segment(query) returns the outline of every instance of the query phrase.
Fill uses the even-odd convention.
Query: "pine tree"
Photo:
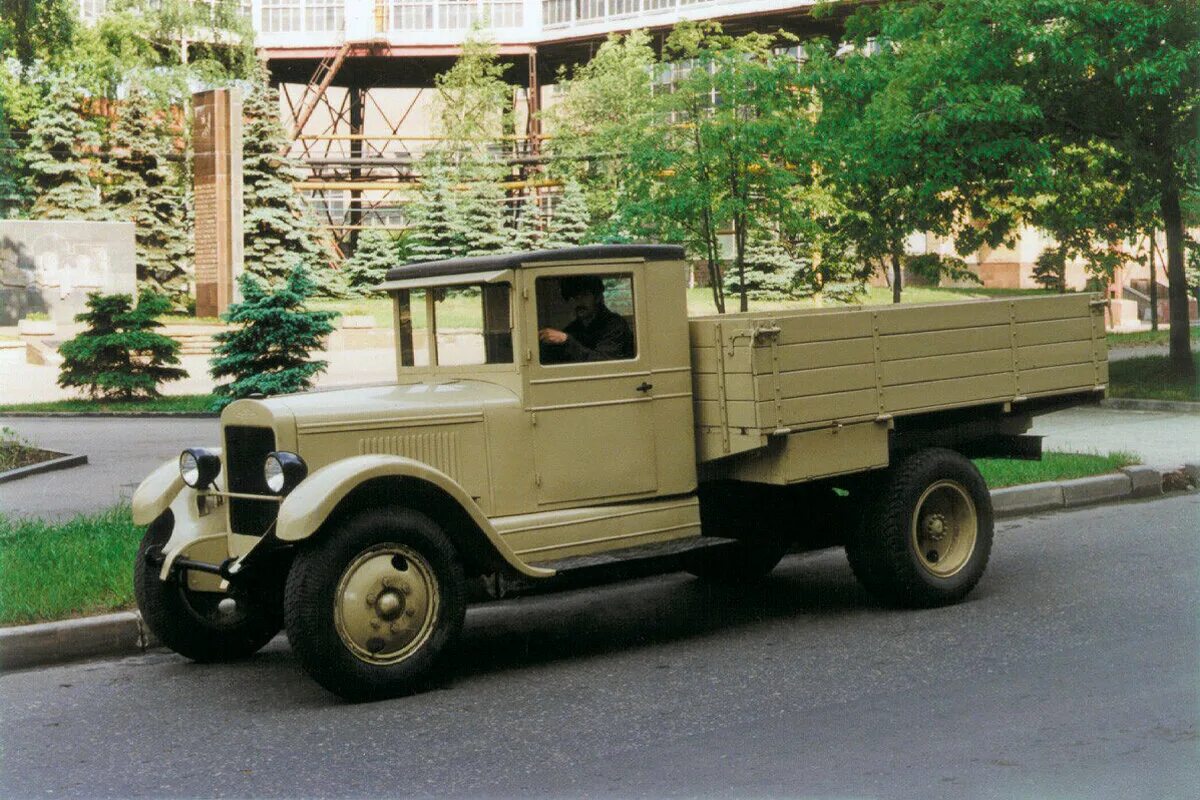
[[[403,264],[398,239],[386,231],[370,229],[361,232],[353,255],[343,263],[342,272],[348,285],[348,291],[352,294],[361,296],[373,293],[378,285],[384,281],[388,270]]]
[[[804,284],[803,278],[807,264],[791,255],[774,232],[757,227],[751,230],[747,240],[744,270],[747,298],[757,300],[777,300],[788,299],[811,293],[811,288]],[[736,269],[727,269],[724,278],[726,292],[730,294],[740,294],[742,281]]]
[[[309,272],[316,287],[324,294],[336,293],[337,276],[326,267],[318,241],[312,216],[292,184],[299,167],[294,160],[281,154],[287,145],[287,138],[280,122],[278,92],[269,85],[266,69],[262,67],[256,83],[247,94],[243,108],[244,123],[243,134],[244,262],[248,271],[264,279],[272,286],[281,285],[296,267],[302,267]]]
[[[113,132],[110,147],[113,152],[110,169],[110,184],[105,199],[116,218],[134,222],[138,280],[142,284],[169,297],[177,308],[183,308],[188,292],[184,255],[187,250],[186,206],[167,158],[171,145],[167,133],[155,118],[155,109],[146,93],[135,85],[129,93]]]
[[[100,147],[100,135],[81,113],[83,93],[66,75],[58,74],[51,79],[45,101],[36,114],[29,131],[30,137],[26,155],[30,186],[35,199],[30,214],[35,218],[101,220],[106,216],[100,203],[98,193],[89,175],[91,165],[87,158],[88,151]]]
[[[483,164],[466,164],[459,170],[466,182],[466,187],[458,199],[455,218],[463,244],[463,256],[484,256],[510,251],[513,246],[512,232],[506,228],[505,197],[504,190],[496,179],[494,170]]]
[[[230,306],[222,317],[225,321],[234,324],[237,328],[216,334],[217,346],[210,364],[212,379],[232,378],[229,382],[218,384],[213,391],[218,396],[216,411],[234,400],[256,394],[271,395],[302,391],[310,388],[314,377],[328,367],[328,361],[310,359],[310,351],[321,349],[324,339],[334,330],[331,322],[338,312],[306,310],[305,303],[317,289],[302,266],[290,273],[282,286],[273,291],[247,271],[238,278],[243,300]]]
[[[435,152],[422,158],[422,180],[415,198],[408,208],[410,231],[410,254],[413,261],[436,261],[460,256],[465,250],[462,227],[458,222],[457,202],[448,164]]]
[[[585,241],[589,231],[589,214],[585,197],[579,184],[573,180],[569,180],[564,184],[561,197],[547,223],[546,238],[544,246],[549,249],[568,247],[579,245]]]
[[[132,307],[132,297],[127,294],[88,294],[87,312],[75,316],[75,320],[87,324],[88,328],[58,348],[64,362],[58,380],[59,386],[83,388],[91,397],[130,400],[140,397],[151,398],[159,396],[158,385],[164,381],[179,380],[188,374],[178,366],[179,343],[155,331],[162,324],[156,319],[171,308],[170,302],[163,296],[143,289],[136,307]]]
[[[538,250],[544,248],[545,233],[544,228],[544,218],[536,192],[531,191],[527,194],[517,210],[517,216],[514,235],[515,246],[518,252],[525,252]]]

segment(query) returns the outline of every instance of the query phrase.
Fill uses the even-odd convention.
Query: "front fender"
[[[400,477],[416,479],[433,485],[447,494],[467,512],[501,557],[518,572],[529,577],[548,577],[554,574],[553,570],[528,565],[518,557],[501,537],[475,502],[459,484],[444,473],[420,461],[393,455],[363,455],[340,460],[320,468],[298,485],[282,502],[277,519],[275,537],[283,541],[298,541],[312,536],[341,502],[354,488],[371,479],[383,477]]]
[[[143,480],[136,490],[131,501],[133,522],[138,525],[147,525],[154,521],[162,512],[166,510],[185,485],[180,474],[178,459],[172,459],[162,464]]]

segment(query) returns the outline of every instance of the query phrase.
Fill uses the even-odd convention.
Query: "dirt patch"
[[[0,472],[3,472],[63,457],[64,453],[44,450],[38,448],[20,447],[13,447],[5,443],[0,445]]]

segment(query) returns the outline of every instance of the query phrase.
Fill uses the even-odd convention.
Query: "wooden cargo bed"
[[[698,458],[700,463],[766,447],[770,438],[867,422],[880,424],[905,415],[999,403],[1019,404],[1032,398],[1103,391],[1108,378],[1102,300],[1090,293],[951,303],[764,312],[695,318],[689,321]]]

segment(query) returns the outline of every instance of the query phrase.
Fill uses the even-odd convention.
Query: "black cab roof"
[[[643,244],[604,244],[516,253],[412,263],[389,270],[386,279],[390,281],[420,278],[445,277],[473,273],[511,269],[548,261],[579,261],[627,258],[642,258],[647,261],[678,261],[684,258],[683,246],[676,245]]]

